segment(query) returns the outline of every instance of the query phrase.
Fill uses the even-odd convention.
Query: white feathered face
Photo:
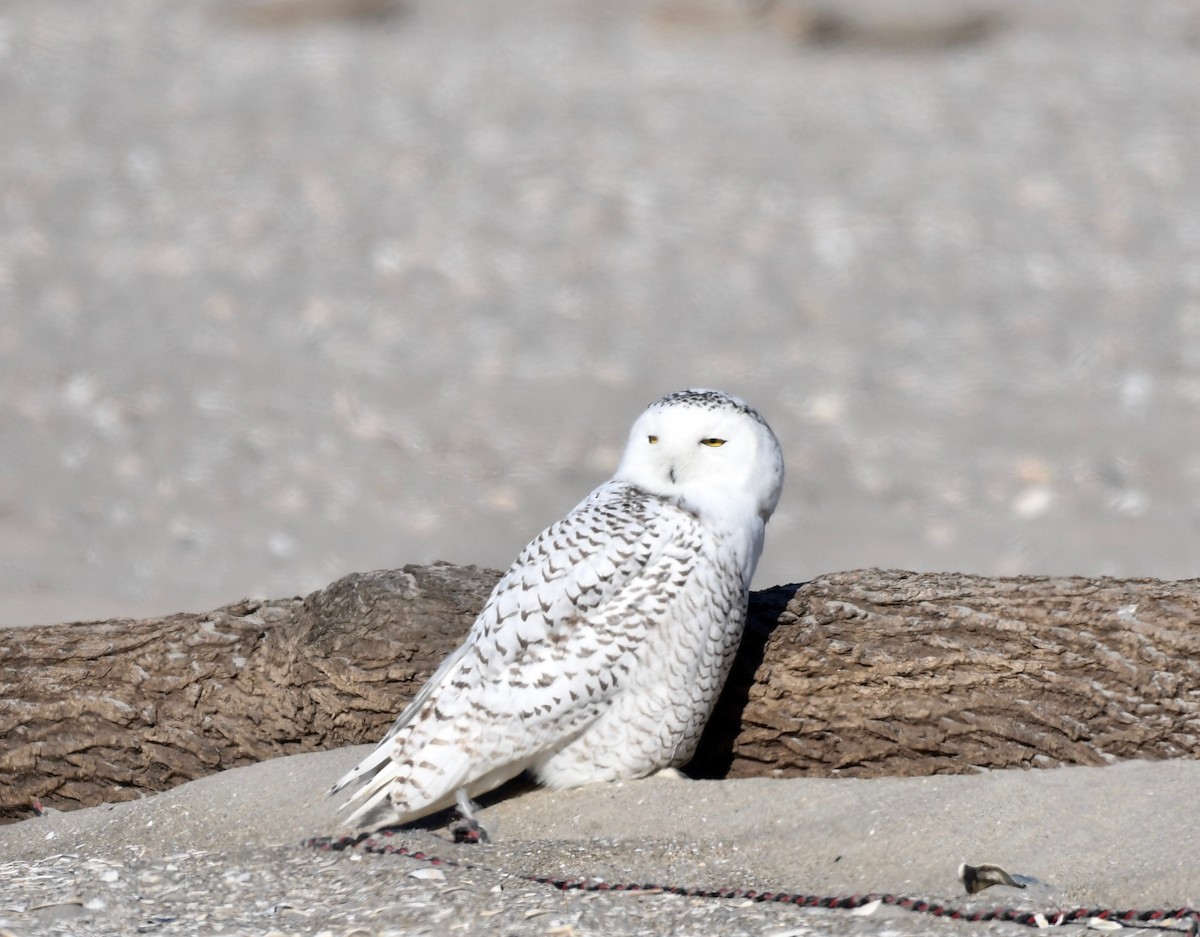
[[[774,510],[781,492],[784,468],[781,450],[773,432],[757,412],[735,396],[712,390],[692,389],[671,394],[652,404],[635,422],[615,478],[667,497],[676,497],[702,513],[751,512],[766,520]]]

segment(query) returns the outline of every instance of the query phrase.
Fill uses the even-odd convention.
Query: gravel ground
[[[612,472],[629,423],[649,400],[685,385],[717,386],[745,395],[779,431],[791,474],[759,574],[760,586],[865,565],[969,571],[1194,576],[1200,502],[1200,15],[1187,0],[968,3],[848,2],[821,16],[795,0],[756,5],[723,0],[632,2],[367,0],[7,0],[0,21],[0,624],[211,608],[246,594],[302,594],[348,571],[435,560],[505,566],[524,542]]]
[[[437,868],[413,859],[351,852],[321,853],[298,845],[310,835],[339,833],[335,803],[320,796],[329,784],[369,749],[359,748],[282,758],[212,776],[143,800],[48,816],[0,828],[0,928],[19,937],[30,935],[265,933],[351,935],[422,934],[541,935],[555,937],[638,934],[807,935],[1028,934],[1016,924],[965,925],[886,907],[867,915],[657,894],[562,893],[522,878],[533,875],[826,894],[893,892],[969,907],[1007,906],[1043,910],[1080,906],[1152,908],[1200,905],[1200,873],[1193,858],[1200,833],[1200,762],[1125,763],[1109,767],[862,781],[827,779],[712,781],[647,780],[561,792],[531,791],[486,805],[481,816],[496,832],[491,846],[457,846],[445,840],[441,819],[398,839],[409,848],[473,865]],[[1029,882],[1025,891],[998,886],[968,900],[954,877],[961,861],[997,863]]]
[[[848,915],[763,906],[744,901],[708,901],[660,895],[601,896],[597,894],[564,893],[491,870],[448,869],[429,880],[434,870],[421,862],[377,856],[321,856],[298,849],[239,850],[224,854],[194,850],[163,858],[79,860],[73,857],[0,865],[19,870],[21,886],[5,896],[10,908],[0,908],[0,925],[6,934],[91,935],[243,933],[269,935],[324,934],[330,937],[385,937],[389,935],[524,934],[563,937],[638,934],[792,935],[877,934],[881,921],[860,923]],[[887,929],[890,934],[963,933],[963,929],[890,916]]]

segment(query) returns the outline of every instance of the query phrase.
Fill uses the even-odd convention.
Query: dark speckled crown
[[[721,391],[710,389],[692,388],[671,393],[654,402],[650,408],[655,408],[673,405],[681,405],[711,410],[720,410],[733,409],[751,417],[764,426],[769,426],[758,412],[739,398]]]

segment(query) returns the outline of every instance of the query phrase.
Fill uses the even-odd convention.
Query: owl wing
[[[363,802],[349,821],[376,813],[400,781],[420,793],[410,804],[413,817],[420,801],[440,804],[458,788],[508,766],[513,777],[536,755],[571,740],[597,716],[628,674],[640,637],[665,612],[664,586],[687,573],[682,558],[694,554],[700,533],[698,520],[674,504],[621,482],[603,485],[564,518],[546,530],[526,547],[494,589],[466,639],[407,706],[378,747],[335,785],[334,792],[357,779],[371,779],[351,799]]]

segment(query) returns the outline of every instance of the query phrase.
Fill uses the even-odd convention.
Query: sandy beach
[[[504,568],[524,543],[611,474],[630,422],[651,399],[684,386],[719,386],[753,402],[779,433],[790,472],[755,586],[859,567],[1182,578],[1195,576],[1200,501],[1200,16],[1186,1],[844,2],[818,23],[808,3],[347,0],[8,0],[0,19],[0,628],[213,608],[245,595],[301,595],[349,572],[437,560]],[[1025,933],[1017,924],[961,924],[885,907],[867,915],[655,894],[563,893],[528,880],[539,875],[812,893],[897,892],[958,904],[1135,907],[1200,906],[1200,761],[1179,761],[913,779],[634,782],[563,793],[527,792],[488,805],[494,844],[454,846],[439,827],[404,833],[405,844],[469,864],[437,867],[398,856],[308,850],[300,840],[338,832],[324,789],[362,752],[347,750],[287,758],[219,773],[154,797],[0,826],[0,935],[216,934],[751,935]],[[1030,882],[964,898],[959,863],[995,863]]]
[[[284,758],[217,774],[139,801],[56,814],[0,828],[0,925],[12,934],[243,933],[365,935],[442,933],[570,935],[654,933],[827,934],[1015,933],[1025,929],[1014,923],[963,924],[885,906],[868,915],[659,894],[623,895],[558,891],[525,878],[539,876],[827,895],[873,892],[914,896],[966,908],[1008,906],[1045,911],[1081,906],[1149,909],[1199,906],[1200,761],[1182,761],[870,781],[824,779],[700,781],[654,778],[561,792],[523,790],[488,804],[481,815],[496,835],[489,845],[454,845],[445,833],[444,818],[388,840],[468,866],[437,866],[400,856],[318,851],[300,845],[308,837],[341,834],[334,802],[322,796],[330,783],[368,749],[362,747]],[[998,864],[1028,886],[1023,890],[999,885],[968,898],[956,877],[961,862]]]

